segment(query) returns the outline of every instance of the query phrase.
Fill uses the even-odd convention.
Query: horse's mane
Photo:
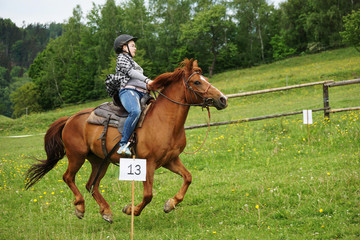
[[[193,59],[190,59],[190,60],[186,58],[183,62],[180,63],[179,67],[174,70],[174,72],[170,72],[164,73],[156,77],[151,85],[151,90],[157,90],[161,88],[163,88],[174,82],[178,81],[182,79],[184,73],[186,72],[190,75],[193,72],[200,72],[201,74],[201,69],[197,64],[197,60],[193,61]]]

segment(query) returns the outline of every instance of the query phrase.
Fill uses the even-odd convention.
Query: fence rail
[[[341,86],[353,84],[360,83],[360,79],[355,79],[351,80],[348,80],[336,82],[324,83],[324,85],[330,87]]]
[[[356,84],[360,83],[360,79],[354,79],[352,80],[348,80],[336,82],[332,80],[302,84],[283,87],[267,89],[255,91],[246,92],[242,93],[230,94],[226,96],[229,98],[242,97],[247,96],[287,90],[312,86],[319,85],[323,85],[323,101],[324,107],[322,108],[312,110],[313,112],[324,111],[324,118],[330,118],[330,113],[335,113],[339,112],[348,111],[360,110],[360,107],[354,107],[335,109],[330,109],[329,94],[328,88],[331,87],[343,86],[352,84]],[[297,112],[286,113],[248,118],[236,120],[219,122],[211,123],[210,126],[217,126],[245,122],[256,121],[266,119],[302,114],[302,111],[295,111]],[[200,128],[207,127],[209,124],[200,124],[186,127],[185,126],[185,130]]]
[[[254,91],[246,92],[242,93],[230,94],[226,96],[229,98],[241,97],[259,94],[269,93],[272,92],[288,90],[292,89],[305,87],[319,85],[330,84],[335,82],[332,80],[327,80],[329,81],[324,81],[309,83],[304,84],[294,85],[283,87],[269,89]]]

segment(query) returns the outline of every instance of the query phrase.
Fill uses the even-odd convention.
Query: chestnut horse
[[[201,75],[201,71],[196,61],[185,59],[181,66],[171,73],[165,73],[157,77],[148,88],[152,90],[162,89],[158,97],[154,102],[149,110],[141,128],[136,129],[137,139],[137,158],[147,159],[147,168],[146,179],[143,183],[143,199],[134,209],[134,215],[138,216],[147,204],[151,201],[153,196],[152,191],[155,170],[159,168],[164,167],[183,177],[183,183],[178,193],[165,202],[164,211],[169,212],[182,201],[192,179],[191,175],[180,160],[179,156],[183,151],[186,145],[186,139],[184,127],[190,106],[199,105],[204,107],[213,106],[219,110],[227,107],[227,97],[209,83],[207,79]],[[47,159],[31,166],[27,175],[27,188],[31,187],[56,165],[58,161],[66,155],[68,159],[68,167],[62,178],[75,195],[75,214],[80,219],[84,217],[85,209],[84,199],[75,183],[75,176],[87,158],[91,164],[92,172],[86,186],[88,192],[100,168],[100,174],[96,181],[92,190],[92,195],[100,207],[100,213],[103,219],[111,223],[113,218],[109,205],[100,193],[98,188],[100,181],[105,174],[110,163],[118,163],[121,156],[116,153],[111,156],[108,162],[102,167],[104,156],[99,137],[105,127],[87,123],[87,119],[93,109],[85,109],[70,117],[63,117],[55,121],[48,130],[45,136],[45,150],[47,154]],[[107,137],[107,146],[108,151],[113,148],[115,138],[119,138],[118,129],[109,127]],[[125,206],[122,212],[131,215],[131,206]]]

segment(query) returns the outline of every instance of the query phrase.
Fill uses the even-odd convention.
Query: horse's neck
[[[179,82],[169,86],[161,92],[169,98],[168,100],[160,94],[155,105],[154,114],[158,115],[161,120],[161,124],[165,127],[174,131],[184,130],[184,126],[188,113],[190,107],[175,103],[169,100],[171,99],[177,102],[181,103],[185,103],[185,95],[184,86]]]

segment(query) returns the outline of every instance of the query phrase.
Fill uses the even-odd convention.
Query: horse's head
[[[202,75],[201,69],[198,65],[197,61],[185,59],[182,63],[180,68],[175,69],[174,73],[165,73],[155,78],[153,83],[149,87],[150,90],[156,90],[160,88],[165,88],[172,83],[178,83],[182,85],[184,89],[185,101],[185,105],[194,105],[206,107],[210,106],[214,106],[219,110],[223,109],[227,107],[227,97],[220,91],[215,87],[210,84],[207,78]]]
[[[185,66],[184,67],[185,72],[184,79],[184,83],[188,91],[187,98],[187,102],[197,104],[201,104],[205,107],[206,106],[211,106],[215,107],[219,110],[227,108],[227,97],[219,90],[211,84],[209,82],[207,78],[202,75],[202,70],[198,65],[197,60],[193,61],[192,59],[187,61],[187,58],[184,62]]]

